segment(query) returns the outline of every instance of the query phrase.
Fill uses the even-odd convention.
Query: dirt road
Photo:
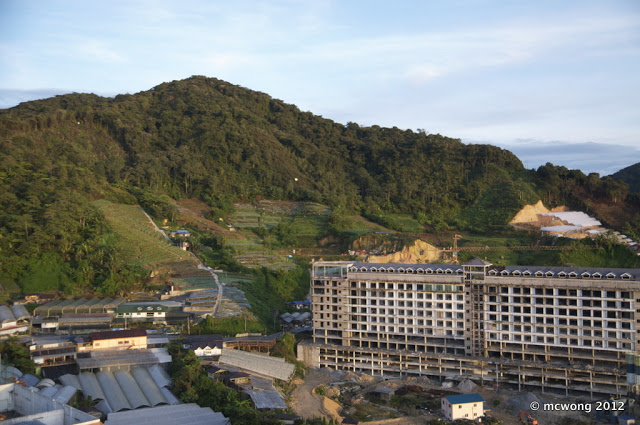
[[[323,406],[323,397],[313,393],[313,389],[319,385],[326,385],[334,380],[328,372],[320,370],[308,370],[303,383],[295,389],[292,395],[292,408],[297,414],[305,418],[322,417],[332,417],[331,412],[327,411]]]

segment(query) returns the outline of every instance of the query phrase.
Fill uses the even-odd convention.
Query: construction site
[[[523,391],[539,391],[561,395],[576,395],[591,398],[627,395],[627,354],[635,352],[638,346],[637,313],[640,295],[637,288],[638,270],[524,266],[495,266],[480,259],[462,265],[420,264],[379,264],[352,262],[316,262],[312,269],[313,342],[299,345],[298,357],[311,367],[327,367],[383,377],[426,377],[435,382],[470,379],[481,385]]]

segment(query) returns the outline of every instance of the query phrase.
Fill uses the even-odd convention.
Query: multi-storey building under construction
[[[626,355],[640,350],[640,270],[563,267],[519,266],[497,266],[478,259],[463,265],[419,264],[381,264],[354,262],[316,262],[312,269],[313,342],[299,345],[299,356],[308,366],[334,368],[385,376],[425,376],[435,380],[471,378],[483,384],[595,396],[627,393]]]

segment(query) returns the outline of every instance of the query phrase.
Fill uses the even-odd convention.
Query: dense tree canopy
[[[61,289],[72,293],[73,288],[94,285],[111,294],[120,291],[141,272],[128,267],[114,247],[114,236],[101,214],[89,201],[102,198],[121,203],[140,203],[155,217],[171,217],[176,213],[168,198],[200,197],[217,211],[227,211],[232,201],[261,198],[317,201],[374,219],[384,212],[419,214],[422,222],[438,229],[445,227],[482,231],[492,224],[504,224],[522,205],[541,199],[551,206],[562,204],[584,207],[583,193],[592,193],[618,204],[628,195],[626,183],[548,164],[535,171],[524,169],[521,162],[511,152],[489,145],[465,145],[458,140],[426,132],[335,123],[268,96],[212,78],[196,77],[160,85],[146,92],[109,98],[75,93],[27,103],[0,112],[0,279],[16,279],[25,290]]]

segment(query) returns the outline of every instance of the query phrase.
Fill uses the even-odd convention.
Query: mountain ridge
[[[548,206],[566,205],[588,211],[602,201],[613,205],[614,228],[631,221],[639,207],[625,203],[629,187],[623,182],[549,164],[529,171],[512,152],[490,145],[465,145],[458,139],[435,134],[375,126],[362,127],[355,123],[339,124],[260,93],[216,79],[198,76],[162,84],[146,91],[106,98],[91,94],[72,94],[24,103],[0,112],[0,205],[0,275],[19,280],[36,267],[35,261],[56,262],[60,285],[71,291],[77,283],[99,282],[130,275],[108,237],[108,224],[89,202],[102,198],[117,203],[139,203],[157,219],[174,215],[169,199],[199,198],[212,207],[212,216],[222,217],[229,212],[234,201],[252,201],[259,198],[319,202],[333,207],[332,221],[337,222],[341,215],[357,213],[386,226],[386,213],[412,214],[427,232],[458,228],[482,233],[506,224],[522,206],[541,200]],[[114,262],[101,261],[105,254]]]

